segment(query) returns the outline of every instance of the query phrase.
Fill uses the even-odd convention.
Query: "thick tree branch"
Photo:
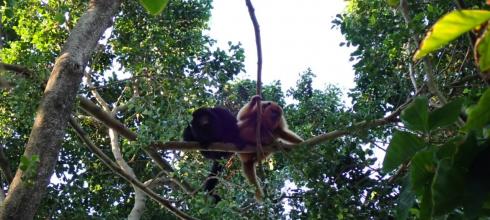
[[[76,132],[85,145],[91,151],[108,167],[114,172],[127,181],[141,190],[147,195],[154,200],[181,219],[195,219],[178,209],[171,205],[171,202],[163,198],[147,187],[142,183],[127,173],[123,170],[115,163],[104,153],[98,148],[95,145],[88,137],[88,136],[85,132],[81,127],[74,117],[71,117],[69,122],[72,127]]]
[[[84,69],[96,46],[98,41],[102,36],[105,30],[112,25],[113,18],[117,13],[121,2],[117,0],[108,1],[102,0],[91,0],[87,11],[80,17],[76,26],[71,32],[56,61],[45,89],[44,94],[37,111],[35,120],[24,154],[28,159],[35,155],[40,158],[33,176],[19,168],[11,184],[6,198],[0,207],[0,219],[33,219],[41,200],[44,195],[54,170],[60,148],[71,113],[75,97],[83,76]]]
[[[408,104],[410,102],[406,102],[392,113],[386,117],[370,121],[365,121],[357,123],[349,127],[343,129],[337,130],[313,137],[298,144],[288,144],[280,142],[276,142],[270,145],[264,146],[262,150],[265,152],[274,152],[281,151],[285,149],[292,149],[298,147],[303,147],[307,146],[311,147],[315,145],[347,135],[358,133],[360,131],[375,127],[384,125],[398,121],[397,117]],[[171,141],[164,143],[153,143],[151,147],[164,150],[173,150],[192,151],[197,150],[218,151],[244,153],[250,153],[257,152],[256,147],[248,145],[242,149],[240,149],[232,143],[214,143],[204,148],[197,142],[185,142]]]

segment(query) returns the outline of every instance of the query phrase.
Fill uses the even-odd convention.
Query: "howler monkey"
[[[293,132],[289,130],[285,119],[283,115],[283,110],[277,103],[270,101],[261,101],[262,112],[261,115],[261,144],[264,145],[272,144],[275,140],[279,139],[291,143],[299,143],[303,141],[303,139]],[[242,107],[238,114],[238,125],[240,132],[240,137],[244,140],[247,145],[256,145],[257,105],[261,98],[260,96],[254,96],[249,103]],[[243,174],[248,180],[252,184],[256,187],[255,197],[259,201],[261,201],[263,196],[263,191],[258,181],[258,177],[256,175],[256,164],[265,159],[271,154],[264,152],[264,154],[257,157],[257,153],[238,153],[239,157],[242,163]]]
[[[214,142],[223,142],[232,143],[241,149],[244,146],[240,136],[239,130],[237,124],[237,120],[232,113],[225,109],[220,107],[208,108],[202,107],[193,112],[193,118],[190,124],[186,128],[183,135],[184,141],[197,141],[204,147],[205,147]],[[215,177],[221,172],[223,171],[224,167],[218,160],[230,158],[234,153],[230,152],[206,151],[201,151],[201,154],[206,158],[214,160],[209,176],[204,185],[204,189],[214,198],[216,203],[222,199],[212,191],[218,183],[218,181]]]

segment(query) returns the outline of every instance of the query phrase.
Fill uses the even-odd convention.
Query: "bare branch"
[[[133,141],[137,139],[137,135],[122,124],[122,123],[115,119],[111,117],[108,113],[101,109],[88,99],[84,97],[79,95],[78,98],[80,101],[80,106],[83,110],[97,119],[107,126],[107,127],[115,129],[117,132],[128,139]]]
[[[430,57],[424,57],[422,60],[426,78],[426,82],[430,92],[436,96],[439,100],[441,104],[445,104],[447,103],[447,99],[446,98],[439,89],[435,81],[434,80],[434,70],[432,66],[432,64],[429,58]],[[407,0],[400,0],[399,10],[401,14],[404,19],[407,26],[410,24],[411,20],[409,13],[409,8]],[[412,33],[411,34],[411,40],[414,47],[415,48],[417,48],[419,43],[419,39],[416,34]]]
[[[102,106],[105,111],[110,111],[108,103],[103,99],[99,93],[95,88],[93,85],[91,76],[89,73],[85,72],[85,81],[92,94],[100,105]]]
[[[95,145],[88,137],[88,136],[74,117],[70,117],[69,123],[79,136],[81,140],[85,143],[85,146],[91,150],[105,165],[121,177],[141,190],[147,195],[154,200],[181,219],[195,219],[175,207],[171,206],[171,202],[161,197],[152,190],[147,187],[142,183],[136,179],[132,177],[123,170],[115,163],[104,153],[98,148]]]
[[[252,0],[246,0],[246,4],[254,29],[256,43],[257,53],[257,74],[256,91],[256,95],[261,96],[262,82],[261,84],[262,68],[262,52],[261,41],[260,28],[255,14],[255,10],[251,1]],[[260,157],[260,153],[264,156],[263,154],[261,136],[261,127],[262,119],[261,115],[262,115],[261,101],[256,103],[257,109],[256,139],[257,156]]]
[[[137,135],[126,127],[119,121],[111,117],[111,115],[101,109],[88,99],[82,96],[78,96],[80,103],[80,107],[85,111],[96,118],[109,128],[111,128],[115,130],[121,135],[129,140],[135,141],[137,139]],[[168,175],[174,171],[171,165],[161,157],[161,156],[155,149],[151,148],[143,148],[144,152]],[[192,192],[193,190],[190,184],[184,181],[178,184],[187,192]],[[174,181],[179,182],[178,179]]]
[[[25,77],[30,77],[33,75],[31,71],[28,69],[22,66],[18,65],[10,64],[0,63],[0,70],[3,70],[12,71],[16,73],[20,74]]]

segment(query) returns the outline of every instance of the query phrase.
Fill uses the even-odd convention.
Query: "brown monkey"
[[[277,103],[270,101],[261,101],[262,112],[261,117],[261,145],[267,145],[271,144],[278,139],[291,143],[299,143],[303,141],[303,139],[293,132],[289,130],[285,119],[283,115],[283,110]],[[245,141],[247,145],[256,145],[257,107],[258,102],[262,99],[258,95],[252,97],[251,101],[241,108],[237,116],[240,133],[240,137]],[[267,158],[271,153],[264,152],[264,154],[257,157],[257,153],[242,153],[238,154],[242,164],[243,173],[250,183],[256,187],[255,198],[256,196],[257,201],[261,201],[263,196],[263,192],[256,175],[256,169],[255,167],[257,163]]]

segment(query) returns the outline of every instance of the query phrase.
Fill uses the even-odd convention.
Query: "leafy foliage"
[[[263,87],[263,99],[276,101],[283,107],[290,128],[305,139],[388,115],[408,100],[413,100],[400,116],[400,121],[384,126],[356,131],[349,135],[312,146],[304,146],[291,151],[278,153],[259,166],[259,175],[265,187],[266,201],[260,205],[253,202],[253,189],[241,175],[239,162],[235,159],[221,176],[216,192],[223,200],[214,205],[202,190],[190,195],[171,183],[158,184],[152,189],[173,202],[176,207],[197,218],[208,219],[329,219],[485,218],[489,214],[490,156],[490,90],[483,77],[488,69],[488,29],[477,28],[486,21],[488,7],[479,0],[464,1],[472,10],[453,12],[456,7],[452,1],[406,1],[407,14],[401,14],[400,1],[372,0],[351,0],[344,14],[337,16],[333,22],[346,37],[342,45],[353,47],[351,59],[355,73],[356,87],[347,93],[348,102],[340,89],[331,85],[321,89],[314,88],[315,74],[308,68],[302,73],[295,87],[284,91],[279,80]],[[212,6],[210,0],[176,1],[124,1],[111,29],[105,34],[87,68],[86,82],[81,85],[80,94],[95,101],[94,89],[108,104],[108,108],[121,107],[114,117],[139,135],[137,141],[120,140],[122,155],[140,180],[152,183],[162,172],[143,151],[154,141],[180,140],[182,131],[189,121],[194,110],[203,106],[222,105],[235,113],[254,95],[256,82],[252,80],[238,80],[235,76],[243,71],[245,54],[240,44],[229,43],[228,48],[217,48],[213,39],[205,35]],[[0,62],[21,65],[32,71],[32,75],[25,77],[1,70],[0,77],[12,83],[12,88],[0,90],[0,143],[11,171],[18,167],[33,172],[39,160],[22,156],[33,122],[34,114],[50,71],[68,35],[87,6],[86,2],[70,1],[1,1]],[[134,189],[108,169],[86,149],[70,128],[60,151],[55,172],[37,217],[45,219],[116,219],[127,218],[135,202]],[[184,181],[197,190],[207,177],[210,164],[197,152],[166,151],[159,154],[176,170],[167,177]],[[83,111],[74,111],[94,143],[107,154],[112,154],[106,128]],[[154,202],[146,201],[142,219],[176,219],[173,215]],[[412,63],[415,44],[433,23],[434,27],[422,45],[423,53],[433,52],[418,63]],[[449,101],[445,101],[433,93],[434,86]],[[455,38],[466,32],[471,33],[468,38]],[[377,161],[385,153],[382,169]],[[5,192],[9,183],[3,180],[2,185]],[[427,72],[434,73],[429,83]]]

